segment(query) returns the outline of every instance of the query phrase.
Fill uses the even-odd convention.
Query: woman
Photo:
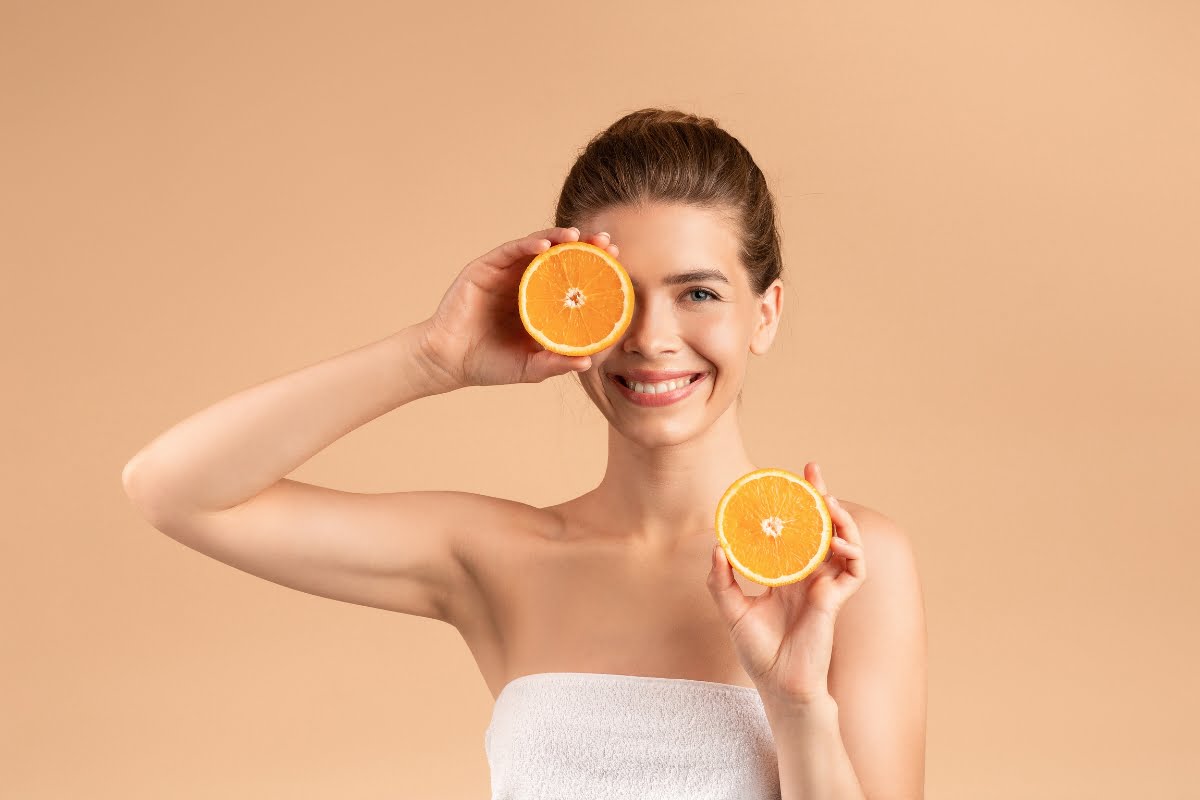
[[[744,580],[725,560],[712,526],[716,504],[731,482],[754,468],[741,439],[736,409],[749,356],[768,352],[782,312],[781,260],[774,205],[762,174],[742,144],[708,119],[668,110],[645,109],[625,116],[592,140],[571,169],[559,199],[554,227],[504,244],[466,265],[429,318],[382,340],[233,395],[175,426],[134,457],[124,471],[126,490],[156,527],[185,544],[245,571],[309,593],[444,620],[461,631],[497,701],[485,738],[495,798],[567,797],[794,798],[922,797],[925,729],[925,627],[917,574],[907,538],[885,515],[830,495],[817,465],[805,464],[804,475],[829,501],[837,535],[827,561],[804,581],[771,590]],[[608,466],[599,485],[580,497],[546,508],[462,492],[432,491],[361,495],[292,481],[283,477],[344,434],[407,402],[463,387],[539,381],[574,371],[582,387],[608,421]],[[554,243],[585,239],[619,256],[634,282],[637,302],[631,325],[616,344],[590,357],[571,358],[547,352],[525,332],[516,311],[516,292],[525,264]],[[677,377],[690,383],[660,386],[674,401],[646,406],[647,382]]]

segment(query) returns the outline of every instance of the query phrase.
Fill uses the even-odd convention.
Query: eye
[[[714,292],[705,288],[701,287],[695,287],[687,291],[689,295],[699,292],[703,293],[710,296],[710,298],[718,300],[720,299],[718,295]],[[697,302],[703,302],[702,300]]]

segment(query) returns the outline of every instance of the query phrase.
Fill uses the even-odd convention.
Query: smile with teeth
[[[627,387],[639,393],[646,394],[661,394],[672,391],[687,385],[701,377],[698,373],[689,377],[651,384],[646,384],[638,382],[631,382],[621,376],[616,376],[617,380]]]

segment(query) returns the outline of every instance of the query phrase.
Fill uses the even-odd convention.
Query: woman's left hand
[[[805,478],[825,497],[835,530],[827,560],[801,581],[768,589],[757,597],[747,596],[735,580],[733,570],[720,543],[714,546],[707,585],[723,619],[728,624],[734,649],[744,670],[754,682],[765,701],[796,705],[829,697],[828,680],[836,615],[848,598],[859,588],[867,574],[860,531],[851,515],[828,493],[818,466],[810,461],[805,467]]]

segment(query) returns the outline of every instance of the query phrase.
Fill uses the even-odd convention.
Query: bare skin
[[[768,352],[783,307],[780,281],[759,292],[752,286],[727,218],[708,209],[657,205],[609,209],[579,229],[552,228],[505,243],[467,263],[430,318],[376,341],[244,389],[177,423],[135,454],[121,473],[127,495],[153,526],[190,548],[254,575],[310,594],[447,622],[461,632],[495,698],[515,678],[547,672],[592,673],[699,680],[757,689],[745,671],[744,605],[712,579],[722,563],[721,586],[763,600],[753,607],[775,613],[780,595],[744,578],[713,552],[715,507],[730,483],[755,468],[742,443],[737,402],[750,356]],[[342,491],[285,477],[345,433],[410,402],[465,387],[537,382],[571,370],[608,425],[607,462],[601,482],[581,496],[545,508],[454,490],[365,493]],[[876,576],[839,611],[837,630],[803,634],[832,639],[827,692],[837,700],[847,752],[874,774],[875,784],[891,787],[898,755],[882,747],[903,746],[911,785],[919,787],[924,728],[925,633],[914,557],[902,531],[877,511],[843,500]],[[618,255],[634,283],[636,301],[631,325],[611,347],[581,359],[552,353],[527,334],[514,310],[520,276],[533,257],[555,243],[583,238]],[[702,376],[677,402],[652,407],[635,401],[614,378],[640,369]],[[821,492],[827,492],[815,464],[808,462],[803,476]]]
[[[710,210],[669,204],[610,208],[563,237],[588,241],[617,253],[635,284],[635,317],[619,342],[591,356],[589,368],[579,373],[580,385],[609,423],[607,468],[599,486],[579,497],[542,509],[502,502],[488,536],[472,537],[462,567],[469,580],[452,615],[494,697],[513,678],[542,672],[588,672],[686,678],[753,687],[731,648],[729,633],[706,586],[715,534],[712,515],[724,491],[737,478],[755,469],[742,443],[736,402],[750,356],[768,352],[782,310],[782,283],[776,280],[761,296],[752,290],[749,275],[740,262],[738,238],[726,218]],[[612,384],[612,376],[633,369],[705,371],[707,375],[692,395],[670,406],[651,409],[631,402]],[[730,282],[703,277],[672,284],[666,276],[701,268],[718,268]],[[758,596],[767,588],[734,574],[746,595]]]
[[[758,294],[741,262],[738,240],[725,217],[709,209],[672,205],[609,208],[577,229],[552,228],[508,243],[471,262],[453,282],[434,315],[387,338],[246,389],[178,423],[133,457],[122,474],[127,493],[154,525],[183,544],[244,571],[311,594],[445,621],[460,630],[494,695],[513,678],[541,672],[585,672],[688,678],[749,687],[708,587],[715,508],[728,485],[755,468],[742,442],[737,403],[750,357],[768,352],[783,307],[781,281]],[[300,482],[284,477],[315,453],[370,419],[414,400],[470,386],[534,382],[575,369],[581,388],[609,423],[605,474],[599,484],[583,495],[543,509],[500,498],[448,491],[361,494]],[[534,254],[558,242],[585,239],[619,257],[634,283],[636,298],[632,322],[615,344],[584,359],[571,359],[548,352],[529,336],[513,312],[521,273]],[[633,370],[680,371],[704,375],[688,396],[667,406],[650,407],[630,401],[613,378]],[[767,588],[734,574],[745,593],[758,597]],[[718,268],[728,281],[696,273]]]
[[[539,509],[498,506],[491,535],[480,537],[465,566],[472,577],[452,616],[494,698],[514,678],[544,672],[581,672],[683,678],[754,687],[734,655],[727,630],[705,586],[716,531],[682,538],[667,551],[650,555],[603,532],[604,515],[596,511],[588,494],[561,504]],[[757,596],[767,589],[735,572],[735,579],[748,596]],[[854,514],[860,506],[844,499],[841,503]]]

